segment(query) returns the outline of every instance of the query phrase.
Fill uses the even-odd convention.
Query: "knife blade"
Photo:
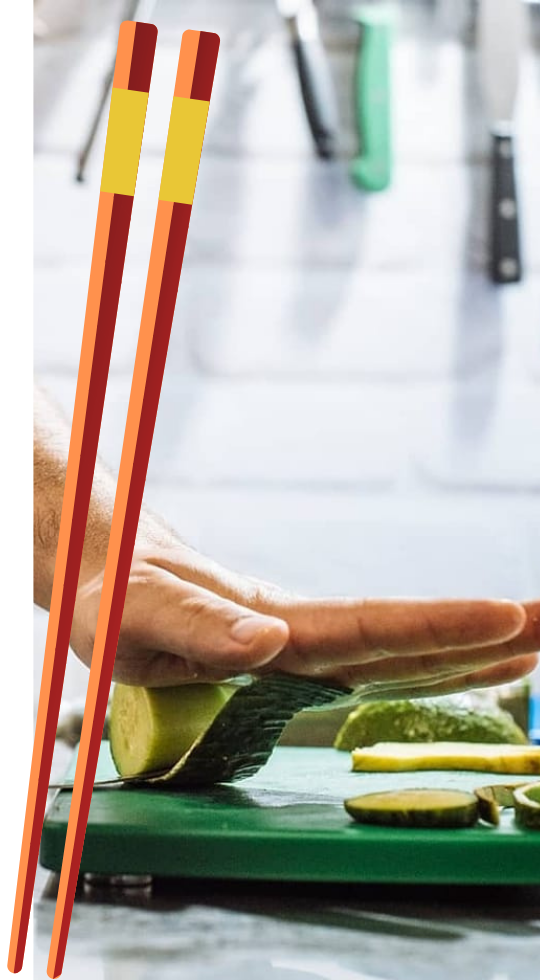
[[[480,81],[491,134],[492,156],[489,249],[489,266],[492,280],[497,283],[518,282],[522,276],[521,257],[514,161],[513,113],[518,88],[520,56],[524,37],[524,10],[522,0],[480,0],[478,15],[478,57]]]
[[[337,105],[328,61],[320,33],[317,9],[312,0],[278,0],[278,9],[288,27],[299,79],[301,92],[308,122],[318,154],[322,159],[329,159],[335,155],[339,123]]]

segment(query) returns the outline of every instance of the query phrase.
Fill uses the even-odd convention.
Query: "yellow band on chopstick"
[[[159,196],[160,200],[191,205],[193,201],[209,106],[209,101],[174,96],[167,141]]]
[[[101,191],[134,196],[148,99],[148,93],[127,89],[113,88],[112,92],[101,186]]]

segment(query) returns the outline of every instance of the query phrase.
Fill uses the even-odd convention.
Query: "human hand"
[[[261,673],[274,669],[318,678],[361,689],[363,699],[431,696],[511,682],[530,672],[536,665],[535,651],[540,648],[540,601],[523,604],[486,600],[342,599],[306,599],[290,595],[271,585],[229,571],[175,540],[168,546],[139,545],[134,552],[115,664],[114,679],[123,683],[157,687],[197,681],[217,682],[240,673]],[[71,636],[73,648],[83,662],[90,665],[98,614],[102,577],[101,573],[80,585]]]

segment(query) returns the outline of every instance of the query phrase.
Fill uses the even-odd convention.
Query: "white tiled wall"
[[[310,593],[539,596],[540,592],[540,235],[540,81],[538,50],[528,47],[518,114],[518,170],[526,276],[522,284],[497,290],[486,281],[487,142],[466,18],[449,18],[447,5],[409,5],[397,34],[394,54],[396,167],[394,187],[379,196],[362,196],[348,180],[347,159],[354,146],[350,95],[356,35],[341,4],[322,3],[323,21],[342,114],[341,157],[329,166],[314,159],[298,97],[286,36],[272,3],[178,4],[162,0],[154,13],[160,35],[101,440],[101,455],[114,466],[119,458],[180,35],[192,23],[222,32],[222,47],[148,478],[148,500],[198,546],[235,567]],[[97,202],[105,129],[100,128],[86,185],[74,183],[75,154],[87,126],[117,30],[94,18],[86,37],[41,43],[36,53],[35,324],[36,370],[69,411],[73,401]],[[66,685],[70,696],[83,688],[87,673],[71,658]],[[36,665],[39,673],[47,617],[36,613]]]

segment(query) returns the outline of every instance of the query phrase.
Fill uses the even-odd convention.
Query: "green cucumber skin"
[[[337,734],[334,744],[337,749],[350,752],[357,748],[368,747],[382,741],[411,742],[456,741],[486,743],[529,744],[526,736],[513,720],[509,713],[500,709],[489,711],[476,711],[450,704],[405,700],[392,702],[382,701],[361,705],[351,713]]]
[[[515,820],[517,825],[523,829],[540,831],[540,813],[538,810],[521,805],[515,805]]]

